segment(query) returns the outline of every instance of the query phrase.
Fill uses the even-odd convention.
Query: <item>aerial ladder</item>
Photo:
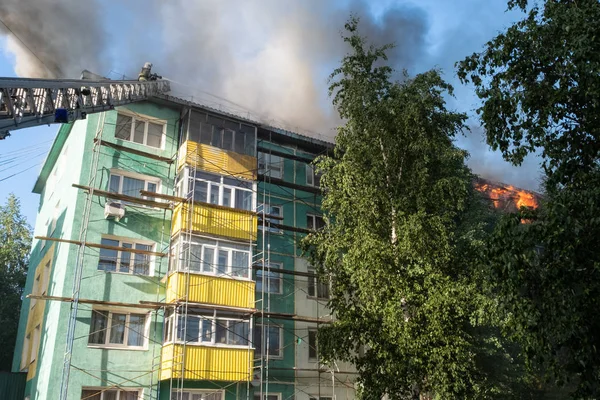
[[[85,118],[89,114],[111,110],[115,107],[146,100],[156,95],[165,94],[171,90],[168,80],[162,80],[160,76],[151,73],[152,64],[146,63],[142,69],[138,80],[111,80],[103,78],[88,71],[83,71],[81,79],[41,79],[19,78],[0,78],[0,141],[10,135],[10,131],[30,127],[55,123],[66,123]]]

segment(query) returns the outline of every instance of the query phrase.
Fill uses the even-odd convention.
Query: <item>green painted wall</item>
[[[152,312],[147,350],[111,350],[88,348],[87,344],[92,306],[83,303],[79,309],[74,342],[69,394],[69,399],[79,399],[82,387],[116,385],[146,388],[145,396],[149,395],[147,388],[157,382],[157,371],[152,371],[154,365],[158,364],[162,339],[162,316]],[[60,183],[47,181],[42,194],[40,212],[36,224],[36,234],[42,230],[44,220],[53,212],[54,200],[60,198],[67,210],[62,219],[61,238],[78,240],[86,196],[83,191],[72,188],[71,183],[89,186],[93,141],[101,115],[93,114],[84,121],[77,122],[65,143],[69,152],[67,175]],[[157,257],[154,261],[155,276],[148,277],[98,271],[99,249],[86,248],[81,285],[80,298],[131,303],[137,303],[141,300],[160,301],[164,299],[164,289],[160,279],[167,271],[167,260]],[[154,241],[158,252],[167,248],[170,232],[170,212],[146,207],[127,207],[126,216],[118,222],[104,218],[104,198],[95,196],[91,208],[86,241],[99,244],[103,234]],[[28,382],[27,391],[33,399],[57,398],[59,394],[70,304],[57,302],[47,302],[46,319],[37,374],[35,378]],[[175,167],[146,157],[101,146],[94,187],[107,191],[110,169],[119,169],[160,178],[161,192],[171,194]],[[176,154],[178,109],[159,106],[151,103],[128,105],[129,111],[142,115],[147,115],[167,121],[165,149],[155,149],[135,143],[119,141],[114,135],[117,110],[105,114],[102,139],[108,141],[169,158]],[[59,243],[55,261],[51,295],[71,297],[78,246]],[[43,256],[39,243],[34,242],[32,262]],[[26,312],[22,318],[22,324],[26,323]],[[32,291],[29,282],[26,292]],[[23,307],[28,308],[25,300]]]

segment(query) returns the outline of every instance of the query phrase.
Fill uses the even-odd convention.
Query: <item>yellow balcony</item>
[[[162,361],[160,379],[181,378],[182,372],[182,364],[184,364],[184,379],[195,380],[240,381],[251,381],[251,361],[253,357],[253,350],[247,349],[185,345],[185,357],[183,357],[183,345],[177,344],[168,344],[162,347]]]
[[[172,236],[182,230],[190,230],[195,233],[214,235],[224,237],[246,240],[256,240],[257,232],[257,218],[256,214],[250,211],[243,210],[203,203],[194,203],[193,209],[191,215],[191,221],[188,221],[188,213],[187,205],[183,204],[178,205],[174,210],[172,224]]]
[[[187,301],[191,302],[202,303],[233,307],[248,308],[254,308],[255,282],[251,281],[241,280],[198,274],[177,272],[168,276],[166,291],[166,299],[168,303],[186,299],[186,291],[188,295]]]
[[[244,179],[255,180],[257,175],[257,161],[256,157],[251,156],[217,148],[209,145],[194,142],[188,140],[179,148],[178,161],[178,171],[186,164],[193,166],[206,171],[221,174],[230,174]]]

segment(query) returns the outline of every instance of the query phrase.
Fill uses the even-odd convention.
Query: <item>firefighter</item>
[[[151,71],[152,65],[150,62],[146,62],[140,72],[138,78],[139,81],[153,81],[158,79],[162,79],[162,77],[156,74],[152,74]]]

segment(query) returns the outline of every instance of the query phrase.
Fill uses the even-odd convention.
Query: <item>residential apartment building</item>
[[[311,164],[315,157],[332,149],[331,143],[272,127],[170,96],[161,96],[61,126],[33,189],[40,199],[27,283],[23,303],[13,371],[27,371],[26,399],[59,399],[62,391],[70,399],[117,400],[143,399],[278,400],[353,399],[355,374],[349,365],[320,365],[316,330],[333,319],[327,308],[328,284],[320,282],[298,246],[307,233],[322,226],[320,181]]]

